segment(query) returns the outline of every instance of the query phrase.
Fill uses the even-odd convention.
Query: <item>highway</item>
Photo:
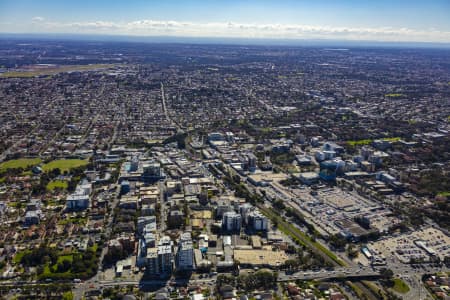
[[[336,267],[332,270],[304,271],[287,274],[283,272],[279,272],[278,282],[283,282],[297,280],[331,280],[338,279],[342,280],[346,279],[355,281],[355,285],[365,292],[367,292],[370,299],[376,299],[376,296],[361,283],[357,281],[358,279],[379,278],[380,274],[378,270],[370,267],[357,266],[354,262],[347,263],[345,267],[339,265],[319,249],[308,239],[301,237],[307,245],[322,255],[324,258]],[[128,280],[125,278],[119,278],[112,280],[100,280],[97,275],[84,283],[77,284],[74,295],[74,299],[81,299],[82,294],[88,289],[97,289],[103,287],[120,285],[124,286],[128,285],[145,286],[165,285],[169,284],[169,280],[150,280],[146,281],[138,280]],[[422,290],[422,285],[418,280],[420,274],[425,273],[418,270],[416,274],[410,266],[399,263],[392,262],[386,267],[394,270],[395,274],[410,274],[410,279],[404,278],[410,286],[411,290],[408,294],[410,299],[422,299],[420,298],[427,293]],[[164,181],[159,182],[161,190],[160,201],[161,209],[160,232],[165,231],[165,208],[163,189]],[[215,285],[215,278],[205,278],[203,279],[194,279],[187,281],[178,281],[178,284],[196,284]],[[240,176],[241,182],[245,183],[250,192],[255,193],[262,196],[261,189],[246,183],[246,177],[240,175],[231,168],[227,168],[231,174]],[[107,231],[109,232],[112,225],[112,219],[108,223]],[[263,205],[258,205],[261,210],[265,211],[269,210]],[[161,86],[164,100],[164,95],[163,84]],[[293,201],[284,201],[288,205]],[[286,223],[283,219],[280,223]],[[438,271],[431,269],[428,271]],[[292,233],[297,236],[296,232]]]
[[[278,281],[283,282],[283,281],[300,280],[327,280],[347,278],[353,278],[351,279],[372,277],[376,278],[380,276],[379,272],[375,271],[371,268],[341,268],[333,270],[328,270],[297,272],[289,275],[281,273],[279,274]]]
[[[278,282],[283,282],[297,280],[325,280],[340,279],[376,277],[380,276],[379,273],[369,268],[354,269],[352,268],[341,268],[333,270],[326,270],[298,272],[288,275],[287,275],[282,272],[279,273]],[[90,280],[84,283],[77,284],[80,286],[88,286],[92,288],[98,288],[112,286],[125,286],[129,285],[144,286],[153,286],[157,285],[164,286],[170,283],[170,280],[128,280],[124,278],[119,278],[114,280]],[[199,284],[208,285],[215,284],[217,278],[213,277],[213,278],[209,278],[184,280],[171,281],[175,284],[176,283],[180,285],[193,284]]]

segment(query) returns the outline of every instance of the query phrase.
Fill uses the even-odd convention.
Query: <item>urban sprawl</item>
[[[450,52],[438,49],[350,48],[165,44],[20,40],[2,40],[0,47],[0,298],[7,299],[354,299],[449,299],[450,230]]]

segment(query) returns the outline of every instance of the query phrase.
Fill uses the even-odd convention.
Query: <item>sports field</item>
[[[16,169],[21,168],[25,169],[39,164],[40,162],[41,164],[41,159],[39,158],[20,158],[22,159],[18,159],[6,161],[0,164],[0,172],[6,171],[8,169]]]
[[[48,171],[58,168],[62,171],[60,172],[68,171],[71,169],[86,165],[88,164],[88,160],[74,159],[58,159],[60,160],[55,160],[45,164],[42,167],[45,172]]]

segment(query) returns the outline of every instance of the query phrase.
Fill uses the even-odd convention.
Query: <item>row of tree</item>
[[[256,289],[262,289],[267,290],[275,287],[277,282],[278,273],[265,270],[261,270],[253,274],[235,276],[227,275],[219,275],[216,284],[219,289],[226,285],[230,285],[239,289],[247,291],[252,291]]]

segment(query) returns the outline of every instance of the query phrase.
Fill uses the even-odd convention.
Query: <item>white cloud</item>
[[[433,29],[425,30],[419,30],[407,28],[378,27],[374,28],[317,26],[294,24],[251,24],[228,22],[217,22],[205,23],[170,21],[148,20],[139,20],[127,22],[96,21],[88,22],[55,22],[47,21],[41,17],[33,17],[34,30],[38,32],[84,33],[114,34],[144,36],[144,35],[203,37],[227,37],[250,38],[271,38],[294,39],[336,39],[359,40],[394,41],[446,42],[450,42],[450,32]]]
[[[32,22],[42,22],[46,19],[45,18],[38,16],[36,16],[32,18]]]

